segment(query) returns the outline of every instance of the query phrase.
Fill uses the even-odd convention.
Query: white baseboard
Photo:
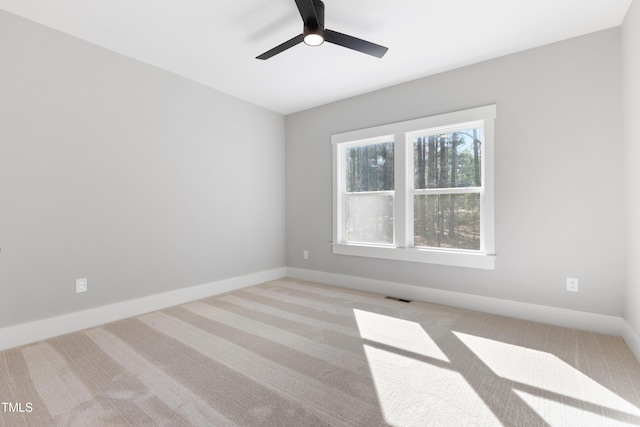
[[[624,330],[623,337],[625,341],[631,350],[634,354],[637,360],[640,362],[640,336],[631,326],[626,320],[624,323]]]
[[[284,276],[321,283],[405,298],[430,302],[573,328],[623,337],[636,357],[640,362],[640,337],[623,318],[519,302],[410,285],[310,270],[283,267],[279,268],[154,295],[22,324],[0,328],[0,350],[3,350],[131,317],[265,282],[278,279]]]
[[[286,269],[288,277],[359,290],[366,291],[408,299],[417,300],[446,305],[543,323],[600,333],[617,336],[622,336],[624,331],[624,320],[620,317],[585,312],[481,296],[423,287],[419,286],[375,280],[354,276],[343,275],[290,267]]]
[[[6,349],[81,330],[122,319],[173,306],[277,279],[286,275],[286,269],[283,267],[186,288],[121,302],[41,320],[7,327],[0,329],[0,350]]]

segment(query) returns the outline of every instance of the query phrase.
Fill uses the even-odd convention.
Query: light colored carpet
[[[293,280],[284,279],[5,351],[0,353],[0,419],[0,426],[101,425],[245,426],[378,425],[417,426],[585,426],[640,425],[640,365],[620,338],[420,302],[402,303],[377,295]]]

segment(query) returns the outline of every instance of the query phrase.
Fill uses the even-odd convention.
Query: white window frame
[[[380,258],[403,261],[438,264],[491,270],[495,269],[494,186],[494,123],[496,116],[496,104],[480,107],[332,135],[331,138],[333,157],[333,241],[332,246],[334,254]],[[452,130],[482,126],[484,139],[481,149],[481,189],[445,189],[447,194],[458,192],[472,192],[480,194],[481,222],[480,226],[481,244],[480,250],[413,247],[413,194],[425,191],[413,189],[413,136],[448,132]],[[347,243],[344,237],[344,213],[345,188],[344,159],[345,147],[358,146],[390,141],[394,142],[394,245]],[[441,190],[428,190],[432,193]]]

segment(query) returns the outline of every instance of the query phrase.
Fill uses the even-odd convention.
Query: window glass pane
[[[364,146],[350,147],[345,149],[346,192],[352,192],[394,190],[394,147],[393,142],[387,142],[385,143],[373,144]]]
[[[422,195],[414,195],[414,246],[419,247],[433,247],[480,250],[480,196],[477,192],[470,194]]]
[[[367,195],[347,195],[346,200],[345,237],[347,242],[359,242],[393,244],[393,196],[384,194],[369,194]]]
[[[414,188],[419,189],[437,188],[476,187],[481,186],[481,146],[483,139],[482,128],[476,128],[456,132],[433,135],[417,136],[413,140],[414,174]]]

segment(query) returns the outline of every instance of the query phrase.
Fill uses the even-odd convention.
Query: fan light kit
[[[310,46],[318,46],[324,43],[325,41],[380,58],[386,54],[388,48],[351,36],[324,28],[324,3],[320,0],[295,0],[298,9],[303,21],[303,33],[256,57],[257,59],[266,60],[302,42]]]
[[[304,36],[304,40],[303,38],[304,43],[310,46],[318,46],[324,43],[324,39],[323,35],[319,32],[314,32],[308,31]]]

